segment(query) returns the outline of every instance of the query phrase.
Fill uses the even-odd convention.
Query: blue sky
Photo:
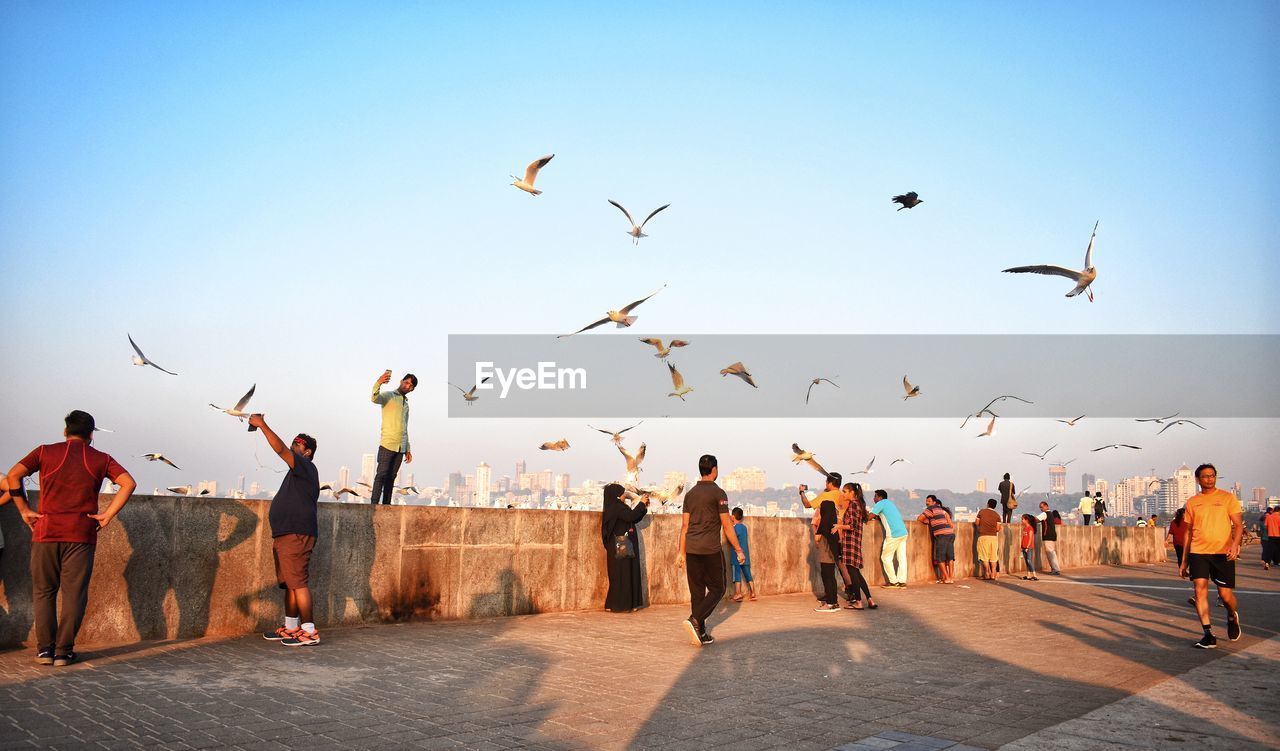
[[[0,439],[0,452],[16,459],[38,441],[54,440],[65,411],[85,407],[118,432],[99,444],[121,457],[158,449],[182,457],[180,480],[229,479],[252,469],[253,438],[203,405],[235,399],[256,381],[256,406],[284,431],[307,430],[319,438],[322,475],[374,448],[378,417],[364,395],[382,367],[423,377],[413,410],[418,477],[432,483],[455,466],[508,465],[547,438],[587,436],[581,423],[446,421],[445,338],[450,333],[564,333],[622,301],[671,285],[643,309],[636,333],[1273,333],[1280,233],[1275,218],[1278,12],[1273,3],[1079,3],[1055,8],[1009,3],[655,5],[632,11],[573,4],[304,6],[8,3],[0,13],[0,231],[11,359],[1,378],[11,427]],[[653,471],[689,467],[707,444],[721,446],[726,465],[761,465],[784,482],[785,446],[801,438],[852,458],[903,443],[937,457],[904,483],[965,487],[1026,451],[1052,444],[1052,425],[1021,425],[1030,448],[1010,442],[974,456],[929,422],[800,421],[786,425],[701,422],[646,427]],[[1150,447],[1140,460],[1101,456],[1080,469],[1108,477],[1212,458],[1245,484],[1278,488],[1276,421],[1217,422],[1210,431]],[[1063,298],[1067,280],[999,274],[1000,268],[1033,262],[1078,266],[1093,223],[1099,221],[1097,302]],[[607,445],[541,462],[580,478],[616,475]],[[637,250],[607,197],[641,213],[669,202]],[[554,151],[534,199],[506,184],[530,159]],[[126,331],[177,378],[129,367]],[[917,189],[926,203],[895,213],[888,196]],[[176,476],[131,462],[146,490]],[[1170,368],[1197,367],[1194,353],[1171,353]]]

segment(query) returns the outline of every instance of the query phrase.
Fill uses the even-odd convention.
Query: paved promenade
[[[878,591],[879,611],[814,613],[812,596],[792,595],[722,606],[711,624],[718,643],[700,650],[687,644],[679,624],[685,610],[665,605],[625,616],[593,611],[479,621],[391,625],[325,631],[319,648],[289,649],[256,637],[82,649],[83,664],[57,669],[35,665],[29,650],[0,653],[0,748],[185,748],[308,749],[392,748],[817,749],[1025,748],[1270,748],[1280,728],[1261,714],[1280,694],[1280,572],[1262,572],[1251,557],[1239,580],[1245,635],[1238,641],[1211,652],[1189,648],[1200,633],[1172,564],[1084,569],[1033,583],[1012,579]]]

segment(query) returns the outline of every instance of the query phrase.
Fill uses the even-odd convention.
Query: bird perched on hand
[[[736,362],[719,371],[722,376],[731,375],[737,376],[754,388],[758,388],[752,376],[742,362]]]
[[[534,196],[540,195],[542,191],[534,187],[534,183],[541,168],[545,167],[552,159],[555,155],[551,154],[535,160],[528,165],[523,180],[514,175],[510,175],[513,179],[512,185]]]
[[[902,195],[893,196],[890,202],[901,204],[899,211],[912,208],[923,202],[918,196],[916,192],[912,191]]]

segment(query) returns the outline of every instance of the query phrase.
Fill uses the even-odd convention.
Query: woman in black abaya
[[[604,609],[614,612],[629,612],[643,606],[638,534],[634,526],[647,514],[649,500],[647,496],[632,509],[622,499],[624,489],[621,485],[615,483],[605,486],[601,532],[606,556],[609,586]],[[629,541],[630,557],[619,557],[619,547],[626,551],[626,545],[619,546],[616,539],[624,535]]]

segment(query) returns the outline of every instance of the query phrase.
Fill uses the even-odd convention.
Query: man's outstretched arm
[[[294,466],[295,456],[291,448],[285,445],[279,437],[266,423],[263,414],[254,414],[249,417],[249,424],[254,427],[259,428],[273,451],[292,469]]]

